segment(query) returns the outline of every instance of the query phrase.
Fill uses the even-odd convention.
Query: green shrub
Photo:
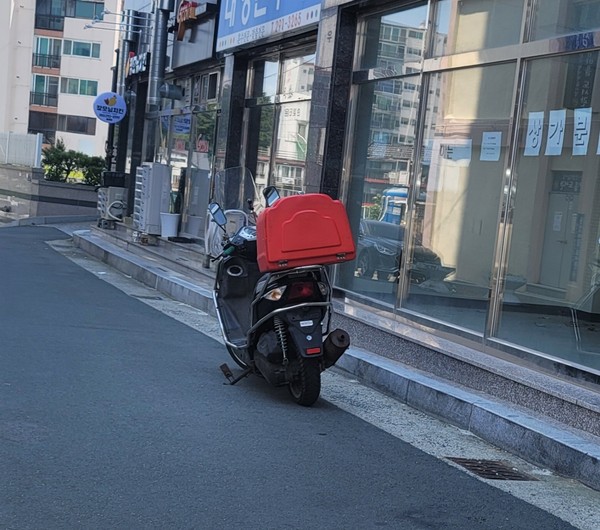
[[[46,180],[58,182],[65,182],[71,177],[78,173],[82,175],[84,183],[89,185],[96,186],[100,185],[101,181],[101,174],[105,167],[105,162],[103,158],[98,156],[89,156],[84,153],[66,149],[65,145],[62,139],[58,139],[54,145],[43,149],[43,155],[42,162]]]

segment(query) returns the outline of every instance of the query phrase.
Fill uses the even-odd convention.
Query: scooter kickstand
[[[242,379],[250,375],[254,371],[252,366],[247,367],[238,377],[234,377],[233,373],[226,363],[225,363],[220,366],[221,370],[225,376],[228,380],[230,385],[234,385]]]

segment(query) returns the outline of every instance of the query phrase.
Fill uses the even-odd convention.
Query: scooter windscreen
[[[254,211],[257,215],[264,206],[264,199],[260,193],[253,176],[247,168],[240,166],[223,170],[216,172],[213,179],[212,194],[211,202],[216,202],[225,210],[239,210],[250,216]]]
[[[211,186],[212,191],[210,203],[217,203],[223,210],[228,221],[223,228],[211,220],[211,215],[207,216],[208,220],[206,228],[205,241],[205,252],[213,258],[219,256],[223,249],[222,245],[224,237],[232,237],[242,226],[255,225],[258,214],[264,207],[264,199],[257,188],[255,181],[250,171],[246,167],[239,166],[219,171],[214,174]]]

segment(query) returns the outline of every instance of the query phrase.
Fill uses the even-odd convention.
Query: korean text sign
[[[319,23],[321,0],[222,0],[221,5],[217,41],[217,51],[222,51],[244,45],[273,35],[285,33],[309,25]]]

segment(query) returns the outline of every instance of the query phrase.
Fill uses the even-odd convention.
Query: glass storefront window
[[[258,190],[260,191],[269,184],[269,180],[271,164],[271,159],[273,143],[273,131],[275,115],[275,105],[267,105],[255,108],[251,110],[252,122],[257,125],[258,136],[255,139],[257,157],[254,172],[255,179]]]
[[[214,153],[217,115],[216,110],[196,113],[193,120],[192,152],[190,162],[190,166],[195,169],[200,169],[208,171],[212,170],[212,164]]]
[[[433,45],[433,56],[439,56],[481,50],[515,44],[521,42],[521,34],[525,0],[466,0],[458,2],[454,0],[442,0],[436,4],[436,15]]]
[[[420,76],[400,77],[364,84],[359,87],[356,109],[350,189],[347,201],[347,210],[354,232],[357,236],[357,260],[341,267],[340,281],[341,287],[375,299],[384,304],[393,306],[397,295],[400,257],[404,246],[404,229],[408,196],[409,173],[413,157],[419,104]]]
[[[347,153],[343,190],[349,218],[357,244],[357,260],[336,268],[336,286],[344,290],[349,300],[358,300],[388,315],[454,331],[496,349],[600,373],[600,135],[598,67],[600,48],[593,37],[600,28],[600,3],[596,0],[442,0],[430,1],[428,12],[420,1],[388,13],[370,11],[359,21]],[[555,39],[546,43],[516,47],[524,40]],[[412,52],[418,47],[408,43],[409,38],[421,40],[421,55]],[[424,59],[462,53],[460,58]],[[492,53],[467,53],[495,48]]]
[[[269,102],[274,102],[274,98],[278,91],[279,62],[277,58],[273,58],[257,60],[253,64],[253,87],[250,95],[255,98],[268,98]]]
[[[376,68],[382,70],[386,76],[408,74],[420,71],[425,47],[427,20],[427,4],[416,7],[382,15],[380,14],[366,19],[365,27],[365,45],[361,55],[360,68],[365,69]]]
[[[423,143],[424,147],[417,190],[411,243],[405,265],[408,276],[408,288],[402,307],[478,333],[484,334],[488,308],[504,176],[516,65],[509,63],[498,65],[464,69],[432,75],[429,79],[429,91]]]
[[[188,157],[190,149],[190,139],[192,123],[192,114],[181,114],[172,116],[171,121],[170,147],[169,152],[169,163],[171,167],[172,179],[173,187],[176,188],[178,184],[182,169],[187,168],[188,164]]]
[[[293,103],[288,103],[280,106],[278,114],[277,133],[275,137],[275,147],[274,151],[275,159],[273,178],[272,184],[282,191],[284,195],[288,193],[298,193],[303,192],[306,159],[307,141],[307,136],[310,108],[310,101],[297,101]]]
[[[539,0],[534,3],[535,7],[532,29],[532,40],[544,39],[569,34],[584,32],[600,28],[600,3],[596,0]]]
[[[307,140],[315,57],[314,53],[285,54],[277,58],[259,59],[252,64],[252,85],[247,102],[248,110],[248,136],[246,157],[247,165],[254,175],[259,190],[269,184],[277,186],[283,196],[292,193],[304,192]]]
[[[600,369],[600,249],[600,155],[599,142],[600,122],[598,118],[600,92],[596,80],[599,51],[534,60],[527,64],[520,128],[520,137],[514,179],[514,210],[505,227],[510,240],[505,292],[497,335],[500,339],[564,359],[569,362]]]

